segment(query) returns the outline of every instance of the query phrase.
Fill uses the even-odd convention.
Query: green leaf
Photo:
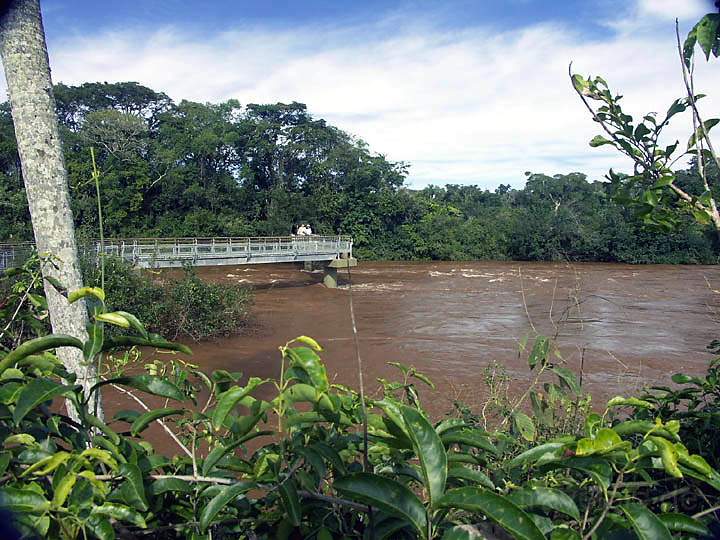
[[[185,413],[184,409],[168,408],[161,408],[152,410],[140,415],[131,425],[131,435],[136,436],[140,433],[152,422],[161,418],[172,415],[181,414]]]
[[[19,394],[13,415],[13,421],[17,425],[24,419],[27,414],[44,402],[49,401],[58,396],[63,395],[71,391],[75,387],[62,385],[49,379],[41,378],[33,380],[24,387]]]
[[[654,404],[650,403],[650,402],[633,397],[626,398],[621,396],[616,396],[609,400],[607,404],[607,408],[623,406],[629,406],[638,408],[649,409],[653,409],[655,408]]]
[[[676,448],[677,458],[679,463],[694,470],[707,477],[711,477],[717,474],[702,456],[698,455],[688,455],[683,452],[677,452],[677,445]]]
[[[27,296],[29,301],[37,308],[43,310],[47,310],[48,306],[47,301],[45,297],[41,295],[30,293],[28,291]]]
[[[528,366],[533,370],[539,362],[541,366],[546,363],[548,356],[550,344],[550,340],[544,336],[538,336],[535,341],[531,352],[528,358]]]
[[[660,520],[667,528],[670,532],[683,532],[702,537],[709,536],[710,532],[706,526],[698,520],[680,513],[665,513],[657,516]]]
[[[579,511],[574,501],[565,493],[557,489],[542,487],[532,487],[513,491],[509,494],[508,498],[520,507],[524,509],[538,507],[553,510],[568,515],[576,520],[580,519]]]
[[[576,374],[569,369],[561,366],[552,367],[552,371],[557,375],[561,382],[567,386],[574,393],[579,395],[581,391],[581,387]]]
[[[87,324],[88,339],[83,346],[83,355],[86,362],[92,361],[96,355],[101,351],[104,341],[104,328],[103,324],[94,323],[96,324]]]
[[[640,540],[671,540],[672,537],[665,524],[653,513],[640,503],[627,503],[619,506],[626,516]]]
[[[113,430],[97,417],[89,413],[86,413],[85,418],[87,423],[101,431],[112,443],[116,445],[120,444],[120,438],[118,434],[113,431]]]
[[[394,540],[397,536],[395,533],[408,527],[408,522],[403,519],[397,518],[393,516],[382,516],[383,519],[378,519],[375,524],[374,531],[374,536],[371,540]],[[370,540],[367,535],[363,538]]]
[[[288,478],[279,486],[279,492],[287,515],[291,523],[296,527],[300,525],[302,517],[302,511],[300,505],[299,498],[295,484],[292,478]]]
[[[90,515],[86,521],[86,526],[92,533],[96,537],[100,540],[116,540],[115,532],[113,526],[108,518],[100,515]]]
[[[628,420],[615,425],[612,428],[616,433],[622,437],[629,435],[636,434],[646,435],[648,432],[652,431],[654,435],[660,436],[673,441],[678,441],[679,437],[665,429],[658,429],[657,425],[647,420]]]
[[[29,356],[60,347],[73,347],[83,350],[83,343],[76,338],[66,335],[50,335],[26,341],[8,354],[0,361],[0,374],[9,367],[19,362]]]
[[[720,119],[709,119],[704,121],[702,125],[697,127],[696,131],[692,134],[688,141],[687,148],[689,150],[695,146],[698,140],[704,138],[708,134],[712,127],[716,126],[720,121]]]
[[[304,343],[310,347],[317,352],[319,352],[323,350],[317,341],[310,337],[302,335],[296,338],[292,341]]]
[[[670,475],[677,478],[682,478],[683,475],[678,465],[678,454],[673,444],[663,438],[651,436],[648,439],[652,441],[659,450],[664,469]]]
[[[59,451],[35,462],[22,473],[21,476],[25,476],[30,474],[34,474],[38,476],[44,476],[50,474],[61,465],[67,462],[72,456],[69,452],[63,451]]]
[[[585,78],[578,74],[573,74],[571,78],[573,86],[577,92],[583,94],[588,87],[588,82]]]
[[[550,540],[581,540],[581,537],[579,533],[571,529],[566,526],[559,526],[552,530],[550,537]]]
[[[454,508],[485,515],[516,538],[520,540],[544,540],[543,534],[528,514],[507,498],[482,488],[474,487],[464,487],[450,490],[439,500],[439,507],[446,508]]]
[[[283,392],[282,396],[290,403],[304,402],[311,403],[316,403],[319,399],[319,393],[315,387],[309,384],[302,383],[298,383],[292,385]]]
[[[651,133],[651,130],[643,123],[639,123],[635,129],[634,134],[634,138],[637,140],[641,140],[649,134]]]
[[[0,452],[0,476],[4,474],[8,467],[12,457],[12,452]]]
[[[130,328],[130,322],[122,315],[117,312],[110,312],[108,313],[99,313],[94,316],[96,320],[126,329]]]
[[[296,450],[299,455],[303,457],[305,464],[309,466],[317,475],[318,480],[325,477],[327,470],[325,463],[321,454],[311,447],[300,447]]]
[[[558,452],[566,446],[565,443],[555,442],[550,442],[531,448],[515,457],[507,463],[508,468],[512,468],[536,462],[540,458],[549,454],[553,456],[556,456]]]
[[[697,24],[696,27],[691,30],[686,39],[683,46],[683,56],[684,62],[687,68],[690,68],[693,54],[694,50],[697,40]]]
[[[120,467],[120,475],[125,478],[119,489],[119,494],[122,500],[129,506],[136,508],[141,511],[148,511],[148,503],[144,487],[142,474],[138,466],[131,463],[123,463]]]
[[[171,399],[178,401],[183,401],[187,398],[178,387],[167,379],[150,375],[140,375],[138,376],[126,376],[109,379],[99,382],[91,388],[90,392],[94,391],[102,386],[109,384],[125,386],[137,389],[150,394]]]
[[[94,536],[101,540],[115,540],[116,537],[113,526],[110,521],[110,520],[100,515],[90,515],[86,521],[87,526]]]
[[[188,481],[177,478],[163,478],[156,480],[150,485],[149,490],[150,493],[155,496],[168,492],[190,493],[194,490],[192,485]]]
[[[68,294],[68,302],[73,303],[79,299],[84,298],[88,296],[92,296],[96,298],[101,301],[101,302],[105,300],[105,295],[104,291],[100,288],[96,287],[83,287],[74,291],[73,291]]]
[[[466,421],[458,418],[446,418],[436,424],[435,429],[438,435],[442,435],[447,432],[471,427]]]
[[[713,52],[717,57],[717,48],[720,43],[720,15],[716,14],[707,14],[699,21],[695,28],[697,42],[705,54],[707,61]]]
[[[92,515],[100,515],[110,517],[116,520],[127,522],[141,528],[148,528],[145,520],[141,514],[127,506],[108,502],[105,503],[92,509]]]
[[[54,491],[52,503],[54,507],[62,507],[77,481],[78,477],[76,473],[72,472],[69,472],[61,479]]]
[[[218,446],[211,451],[203,463],[202,472],[205,475],[209,474],[221,459],[247,441],[260,436],[272,435],[275,432],[269,431],[257,431],[252,433],[248,433],[244,435],[237,440],[233,441],[229,444],[224,446]],[[260,420],[260,415],[257,415],[256,419]]]
[[[442,537],[442,540],[483,540],[486,538],[475,526],[467,524],[465,525],[456,525],[446,531]]]
[[[593,137],[590,142],[589,145],[592,147],[598,147],[603,145],[612,144],[614,142],[600,135],[596,135],[598,136]]]
[[[459,430],[455,430],[443,433],[440,438],[444,445],[448,445],[456,443],[482,449],[495,454],[499,453],[497,449],[483,431],[476,429],[468,428],[464,428]]]
[[[314,387],[321,392],[326,392],[329,388],[329,382],[327,376],[326,369],[320,358],[315,351],[307,347],[292,347],[284,350],[291,361],[290,363],[291,367],[302,369],[309,377]]]
[[[516,428],[522,437],[529,442],[533,442],[537,435],[536,428],[531,418],[524,413],[519,411],[513,412],[513,421]]]
[[[252,482],[237,482],[239,483],[224,487],[206,504],[201,513],[199,521],[201,531],[206,531],[212,523],[217,514],[225,507],[241,497],[244,497],[244,493],[253,488],[255,484]]]
[[[32,514],[42,514],[50,508],[50,502],[41,494],[29,489],[22,489],[7,487],[0,487],[0,507],[4,508],[14,513],[21,514],[27,513]]]
[[[116,311],[115,313],[123,317],[130,325],[134,329],[144,338],[148,338],[149,335],[143,324],[141,322],[136,316],[130,313],[123,311]]]
[[[337,450],[331,446],[323,442],[317,442],[310,447],[321,454],[327,462],[329,462],[335,470],[337,474],[344,475],[347,473],[346,466]]]
[[[444,492],[447,475],[447,457],[444,445],[432,426],[425,416],[415,408],[402,406],[401,413],[406,425],[408,434],[420,463],[423,476],[428,493],[430,506],[434,507],[435,503]]]
[[[267,382],[267,380],[255,377],[251,377],[245,387],[233,387],[218,396],[218,402],[213,412],[212,419],[212,423],[215,430],[219,430],[223,425],[228,415],[237,404],[247,395],[259,386]]]
[[[495,486],[488,476],[480,471],[466,467],[463,465],[456,465],[448,469],[448,479],[460,479],[475,483],[492,490],[494,490]]]
[[[614,450],[623,445],[628,445],[631,443],[624,442],[616,432],[609,428],[602,428],[597,431],[594,438],[584,438],[579,440],[577,444],[576,451],[576,456],[586,456],[598,453],[602,454]]]
[[[349,498],[372,506],[391,514],[402,518],[410,522],[422,538],[427,538],[427,517],[425,509],[419,498],[407,487],[393,480],[369,473],[360,472],[337,479],[334,483],[334,488]]]
[[[114,336],[106,339],[103,346],[103,351],[109,351],[122,348],[127,348],[135,346],[142,346],[153,347],[158,349],[182,352],[183,354],[192,355],[191,349],[184,344],[170,342],[154,334],[150,334],[147,338],[135,336]]]

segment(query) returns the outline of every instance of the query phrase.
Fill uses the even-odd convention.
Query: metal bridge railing
[[[281,262],[292,262],[296,260],[330,260],[339,258],[352,257],[353,240],[348,236],[326,236],[313,235],[289,237],[241,237],[171,238],[156,239],[145,238],[107,239],[102,249],[106,255],[114,255],[134,264],[157,267],[168,266],[175,266],[183,262],[200,265],[209,264],[215,265],[228,264],[251,264]],[[0,244],[0,268],[17,265],[20,252],[20,245]],[[96,256],[101,252],[100,242],[80,247],[82,252]],[[26,244],[24,249],[29,254],[33,244]]]

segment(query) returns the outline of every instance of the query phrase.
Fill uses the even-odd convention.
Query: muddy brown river
[[[384,263],[362,262],[352,273],[352,291],[365,378],[371,391],[377,387],[376,377],[392,377],[396,372],[386,362],[398,361],[415,366],[433,379],[438,390],[426,393],[425,402],[435,415],[448,411],[456,398],[476,407],[485,397],[484,368],[497,361],[512,379],[514,388],[523,389],[531,379],[524,355],[518,355],[521,338],[538,333],[555,337],[560,353],[567,366],[579,371],[582,363],[584,387],[593,394],[596,403],[612,395],[628,392],[649,384],[669,382],[670,375],[678,371],[702,374],[710,357],[705,348],[718,334],[717,310],[720,302],[720,266],[637,266],[610,264],[586,264],[487,262]],[[241,371],[247,376],[274,377],[279,374],[278,346],[299,335],[311,335],[325,347],[323,356],[333,381],[358,386],[349,309],[350,292],[346,284],[333,291],[321,285],[322,272],[306,272],[293,265],[260,265],[256,266],[201,268],[198,273],[206,280],[246,283],[256,288],[251,327],[244,335],[207,343],[194,344],[194,361],[207,370],[220,368]]]
[[[371,395],[378,389],[377,377],[394,378],[398,372],[386,363],[396,361],[416,366],[436,383],[436,391],[422,390],[423,404],[436,418],[451,410],[453,401],[458,399],[478,410],[488,394],[484,381],[485,369],[494,363],[501,365],[511,379],[512,392],[523,392],[533,379],[524,355],[518,353],[522,338],[542,334],[555,337],[562,362],[579,373],[582,364],[584,389],[592,394],[596,409],[610,396],[636,391],[646,385],[669,383],[672,373],[702,374],[711,358],[705,346],[720,333],[720,266],[637,266],[610,264],[515,263],[509,262],[380,263],[363,261],[352,272],[352,291],[367,391]],[[335,381],[357,388],[357,372],[349,307],[350,292],[346,278],[339,289],[326,289],[321,283],[322,271],[306,272],[299,267],[287,264],[197,269],[204,280],[242,283],[256,288],[251,324],[242,335],[211,342],[189,343],[195,353],[190,360],[206,370],[221,369],[243,372],[245,376],[276,377],[280,374],[278,346],[299,335],[310,335],[322,343],[329,376]],[[144,434],[164,452],[177,452],[177,448],[155,423]],[[138,407],[112,390],[104,393],[108,412]],[[270,399],[273,387],[266,384],[259,395]]]

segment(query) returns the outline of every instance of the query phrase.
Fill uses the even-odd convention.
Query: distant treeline
[[[718,245],[715,234],[691,221],[675,232],[648,231],[631,211],[614,201],[605,182],[588,182],[584,174],[554,175],[531,174],[521,191],[502,185],[493,192],[473,186],[450,185],[414,191],[403,186],[408,167],[371,152],[364,142],[310,115],[302,103],[242,106],[235,100],[217,104],[183,101],[176,104],[167,96],[135,83],[88,83],[75,87],[58,84],[55,90],[69,176],[74,216],[81,236],[97,236],[96,190],[91,182],[90,148],[94,146],[101,174],[106,236],[240,236],[289,234],[293,223],[309,222],[316,234],[352,234],[359,257],[381,259],[494,259],[696,263],[717,263]],[[0,104],[0,241],[30,239],[32,234],[8,103]],[[681,174],[678,183],[694,184],[698,179],[691,169]]]

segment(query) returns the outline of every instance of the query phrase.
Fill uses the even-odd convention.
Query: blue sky
[[[673,20],[678,16],[685,31],[712,6],[711,0],[464,0],[391,2],[376,0],[215,1],[147,0],[41,0],[54,81],[77,84],[88,81],[137,81],[180,100],[218,101],[236,97],[242,103],[298,100],[307,103],[310,111],[368,142],[372,150],[410,164],[410,186],[449,183],[472,183],[492,188],[503,182],[522,186],[525,171],[549,173],[583,172],[600,179],[609,167],[622,168],[627,165],[608,149],[590,149],[587,142],[597,131],[567,82],[566,69],[570,59],[581,73],[601,74],[625,95],[628,108],[637,114],[663,109],[683,91],[674,45]],[[715,64],[699,66],[699,89],[720,88],[720,68]],[[669,135],[683,139],[689,128],[680,120]],[[718,101],[706,100],[707,112],[717,111]]]
[[[448,0],[395,2],[384,0],[288,0],[281,1],[215,0],[210,1],[186,0],[136,0],[99,2],[90,0],[45,0],[43,4],[49,36],[130,26],[182,25],[192,27],[198,31],[230,30],[237,25],[256,25],[286,27],[308,24],[347,25],[379,20],[398,14],[431,14],[438,24],[448,29],[466,28],[481,25],[490,24],[505,30],[543,22],[564,21],[582,24],[593,36],[606,30],[599,21],[610,18],[628,2],[617,0],[549,0]]]

